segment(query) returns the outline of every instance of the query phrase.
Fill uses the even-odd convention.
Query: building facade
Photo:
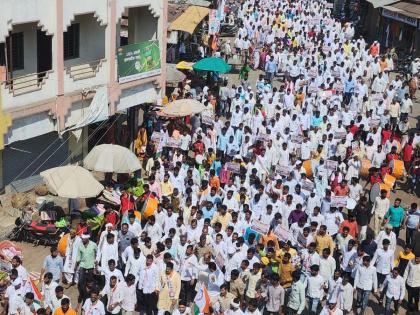
[[[0,187],[37,174],[45,169],[79,160],[85,156],[90,146],[107,136],[110,132],[123,126],[116,117],[135,113],[135,128],[138,123],[137,115],[133,108],[144,103],[155,103],[160,100],[164,92],[165,78],[166,42],[167,0],[3,0],[0,18],[0,64],[1,98],[0,117],[11,116],[12,123],[4,136],[4,149],[0,151]],[[159,48],[158,59],[153,61],[155,70],[131,76],[129,80],[121,80],[125,75],[120,68],[119,52],[128,47],[135,47],[127,54],[132,55],[136,52],[139,59],[144,52],[136,49],[146,43]],[[136,61],[134,71],[142,72],[143,65]]]

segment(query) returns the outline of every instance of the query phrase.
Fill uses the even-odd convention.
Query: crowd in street
[[[172,98],[197,98],[207,107],[205,112],[166,124],[162,119],[147,128],[147,158],[142,172],[144,193],[136,199],[129,191],[107,187],[120,201],[119,207],[105,206],[105,224],[98,235],[83,221],[70,233],[64,258],[54,247],[46,258],[40,275],[42,300],[38,304],[28,273],[19,257],[14,257],[6,294],[9,315],[51,314],[56,315],[131,315],[136,311],[146,315],[186,314],[264,315],[279,314],[320,314],[325,315],[364,314],[370,299],[381,314],[390,314],[394,311],[418,312],[420,288],[420,210],[416,204],[392,197],[399,189],[417,195],[420,172],[420,130],[412,132],[408,117],[412,111],[417,86],[413,87],[420,63],[417,58],[412,65],[412,80],[392,75],[394,61],[377,42],[369,44],[361,37],[355,38],[353,25],[340,23],[332,17],[326,1],[245,0],[237,14],[242,23],[234,42],[225,41],[213,54],[224,59],[238,58],[243,60],[240,84],[233,84],[222,78],[201,87],[185,82],[174,91]],[[159,201],[154,215],[140,218],[135,213],[146,207],[150,197]],[[71,300],[65,293],[69,286],[78,287],[78,300]],[[249,73],[258,69],[265,71],[254,84],[250,84]]]

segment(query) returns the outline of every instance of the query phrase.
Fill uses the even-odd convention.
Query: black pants
[[[285,315],[295,315],[297,314],[297,310],[295,310],[289,307],[286,307],[285,310]]]
[[[393,231],[396,235],[397,240],[399,238],[400,228],[402,227],[393,227]]]
[[[414,231],[417,229],[413,229],[407,228],[406,231],[406,244],[412,244]]]
[[[181,281],[181,288],[180,292],[179,299],[183,301],[186,301],[187,303],[192,302],[195,296],[195,282],[192,286],[190,283],[190,281]]]
[[[420,291],[420,287],[411,287],[408,285],[406,285],[407,292],[408,296],[408,306],[409,310],[416,311],[418,310],[419,299]]]
[[[378,286],[381,286],[385,280],[385,279],[387,275],[379,273],[378,271],[377,274]]]
[[[157,307],[158,299],[158,295],[154,292],[152,293],[142,293],[141,303],[146,314],[147,315],[157,315],[158,311]]]

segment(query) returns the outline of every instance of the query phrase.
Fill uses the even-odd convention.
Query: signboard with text
[[[161,74],[161,63],[159,42],[157,39],[152,41],[142,42],[128,45],[118,48],[117,54],[119,83],[123,83]]]

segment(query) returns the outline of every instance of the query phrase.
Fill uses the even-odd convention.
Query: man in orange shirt
[[[60,307],[55,310],[54,315],[77,315],[76,311],[72,308],[70,306],[70,300],[67,298],[63,298],[61,302],[61,307]]]
[[[350,234],[353,238],[353,239],[357,240],[358,234],[358,227],[357,223],[353,214],[349,214],[348,217],[348,219],[343,221],[341,224],[338,232],[341,233],[345,227],[348,227],[349,229],[349,236]]]
[[[349,191],[348,184],[347,186],[347,181],[343,179],[340,184],[334,189],[334,194],[337,196],[347,196]]]
[[[215,188],[217,193],[218,190],[219,192],[220,184],[220,180],[218,176],[216,176],[214,168],[210,170],[210,175],[209,184],[211,188]]]

